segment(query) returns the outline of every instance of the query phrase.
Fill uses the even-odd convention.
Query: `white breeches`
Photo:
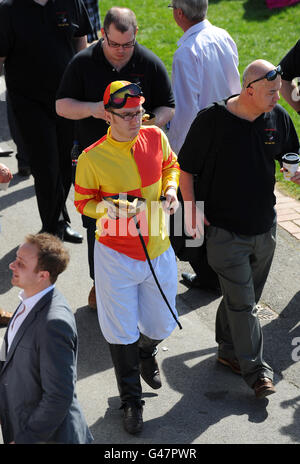
[[[140,261],[131,258],[95,241],[94,257],[95,269],[95,282],[98,316],[101,329],[106,340],[112,344],[130,344],[139,340],[140,332],[149,337],[156,340],[162,340],[169,336],[176,326],[176,322],[173,317],[156,284],[147,261]],[[177,318],[177,311],[175,305],[177,290],[177,267],[175,255],[171,245],[164,253],[151,261],[157,278],[164,293],[174,313]]]

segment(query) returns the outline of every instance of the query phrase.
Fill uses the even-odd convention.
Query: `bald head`
[[[247,66],[244,71],[243,76],[243,88],[246,88],[248,84],[249,83],[264,76],[267,73],[275,68],[275,66],[271,63],[265,60],[260,59],[254,61]]]
[[[279,92],[282,84],[280,75],[281,71],[271,63],[262,59],[254,61],[247,66],[243,74],[243,87],[240,95],[232,99],[231,104],[231,108],[235,114],[250,120],[253,120],[263,113],[272,111],[276,105],[279,99]],[[266,76],[269,72],[270,74]]]

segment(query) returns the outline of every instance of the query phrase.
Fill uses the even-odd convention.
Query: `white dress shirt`
[[[206,19],[191,27],[185,32],[177,44],[178,48],[173,57],[172,72],[172,83],[175,100],[175,114],[169,125],[168,137],[171,147],[177,154],[182,146],[191,124],[199,111],[215,101],[221,100],[235,94],[239,94],[241,90],[240,76],[238,69],[238,51],[235,43],[229,34],[223,29],[214,26]]]
[[[7,337],[8,347],[7,351],[9,350],[12,342],[17,332],[24,321],[32,309],[38,302],[41,298],[55,287],[55,285],[52,285],[38,293],[28,298],[24,298],[24,290],[21,291],[19,295],[21,302],[16,313],[10,323],[8,330]],[[25,312],[23,310],[25,305]]]

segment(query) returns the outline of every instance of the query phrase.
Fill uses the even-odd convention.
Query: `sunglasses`
[[[138,97],[143,95],[141,88],[136,84],[132,83],[126,86],[125,86],[111,94],[108,102],[105,106],[105,110],[106,109],[110,107],[119,109],[123,107],[126,103],[128,97]]]
[[[248,84],[246,88],[249,88],[251,85],[252,84],[261,80],[265,79],[269,81],[272,81],[276,79],[277,75],[282,75],[283,73],[283,72],[280,65],[279,65],[274,69],[272,70],[267,73],[262,77],[252,81]]]

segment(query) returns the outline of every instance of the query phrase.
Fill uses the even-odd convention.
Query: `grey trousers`
[[[207,247],[208,261],[210,265],[218,275],[222,291],[223,297],[218,309],[216,319],[216,341],[219,346],[219,355],[225,358],[236,358],[239,362],[244,380],[251,387],[262,374],[273,380],[273,369],[263,360],[263,335],[257,313],[256,305],[260,298],[271,266],[276,244],[276,224],[267,233],[251,236],[239,235],[217,227],[209,226],[207,233]]]

